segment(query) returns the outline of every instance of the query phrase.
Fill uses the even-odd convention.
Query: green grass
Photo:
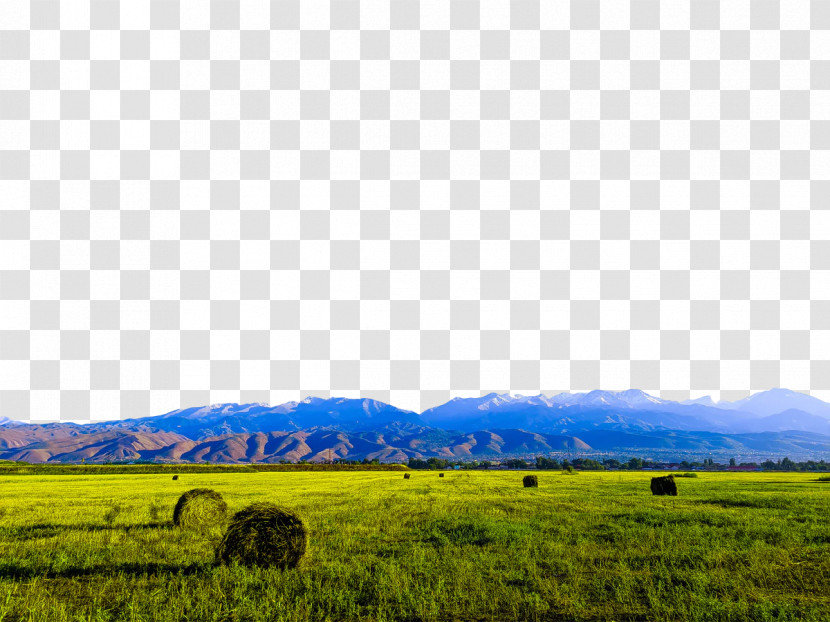
[[[433,472],[412,472],[408,481],[399,472],[207,472],[184,474],[175,482],[166,474],[0,476],[0,621],[192,621],[241,622],[273,620],[822,620],[830,620],[830,491],[810,473],[709,473],[678,481],[679,497],[652,497],[648,486],[653,473],[581,472],[579,478],[539,471],[539,488],[522,488],[522,472],[448,472],[442,480]],[[222,530],[192,531],[171,527],[170,520],[178,496],[197,486],[220,491],[233,512],[254,501],[272,501],[301,515],[310,532],[308,553],[300,568],[287,571],[213,566],[213,550]]]
[[[0,475],[71,475],[158,474],[162,473],[171,475],[189,473],[245,473],[268,472],[329,471],[408,471],[408,467],[401,464],[361,465],[315,463],[263,464],[185,464],[181,463],[169,464],[47,464],[12,463],[0,460]]]

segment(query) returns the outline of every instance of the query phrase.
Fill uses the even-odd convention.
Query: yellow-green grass
[[[416,471],[408,481],[396,472],[197,473],[172,481],[168,475],[0,476],[0,621],[165,621],[355,620],[830,620],[830,489],[812,474],[766,474],[701,473],[699,478],[678,480],[679,497],[652,497],[648,486],[652,473],[581,472],[577,477],[539,471],[539,488],[523,488],[520,472],[448,472],[442,480],[433,472]],[[232,513],[255,501],[271,501],[300,515],[309,529],[309,549],[299,568],[290,570],[213,566],[213,549],[222,531],[182,530],[169,524],[177,498],[190,488],[211,488],[222,494]]]

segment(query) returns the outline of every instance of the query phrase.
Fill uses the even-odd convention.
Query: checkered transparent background
[[[513,0],[243,0],[1,0],[0,5],[0,415],[31,420],[128,418],[221,401],[281,402],[309,395],[368,396],[419,411],[453,397],[492,391],[529,393],[637,387],[673,399],[709,394],[728,399],[780,385],[830,397],[830,0],[631,0]]]

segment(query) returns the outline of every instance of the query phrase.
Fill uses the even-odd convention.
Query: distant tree
[[[561,466],[559,462],[555,459],[549,458],[542,456],[538,456],[536,459],[536,469],[554,470],[558,470]]]
[[[592,459],[583,458],[575,459],[573,463],[574,467],[584,470],[603,470],[606,468],[597,461]]]
[[[736,459],[734,458],[730,458],[729,463],[730,466],[736,466]]]
[[[441,469],[445,469],[448,465],[448,461],[444,459],[440,459],[435,457],[430,457],[427,461],[428,468],[432,470]]]
[[[797,470],[797,464],[787,457],[783,458],[780,464],[782,470]]]
[[[644,466],[644,461],[640,458],[632,457],[628,462],[628,468],[636,470],[637,469],[642,469]]]

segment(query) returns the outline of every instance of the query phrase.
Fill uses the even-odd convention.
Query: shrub
[[[223,523],[227,513],[227,505],[219,492],[209,489],[199,488],[188,491],[181,496],[177,502],[173,514],[173,521],[175,525],[181,527],[204,528]]]
[[[405,473],[404,475],[404,479],[410,479],[410,475],[409,473]]]
[[[687,472],[683,473],[678,473],[672,474],[676,478],[697,478],[699,477],[697,473],[691,472]]]
[[[439,478],[444,478],[445,474],[443,473],[439,473]]]
[[[177,475],[173,475],[172,480],[175,481],[179,479],[179,476]]]
[[[523,485],[525,488],[532,487],[538,487],[538,477],[535,475],[526,475],[523,479]]]
[[[216,562],[227,564],[235,562],[245,566],[271,566],[285,569],[296,567],[305,553],[307,546],[307,532],[301,520],[296,514],[282,509],[271,503],[256,503],[245,508],[234,515],[223,538],[216,549]]]

